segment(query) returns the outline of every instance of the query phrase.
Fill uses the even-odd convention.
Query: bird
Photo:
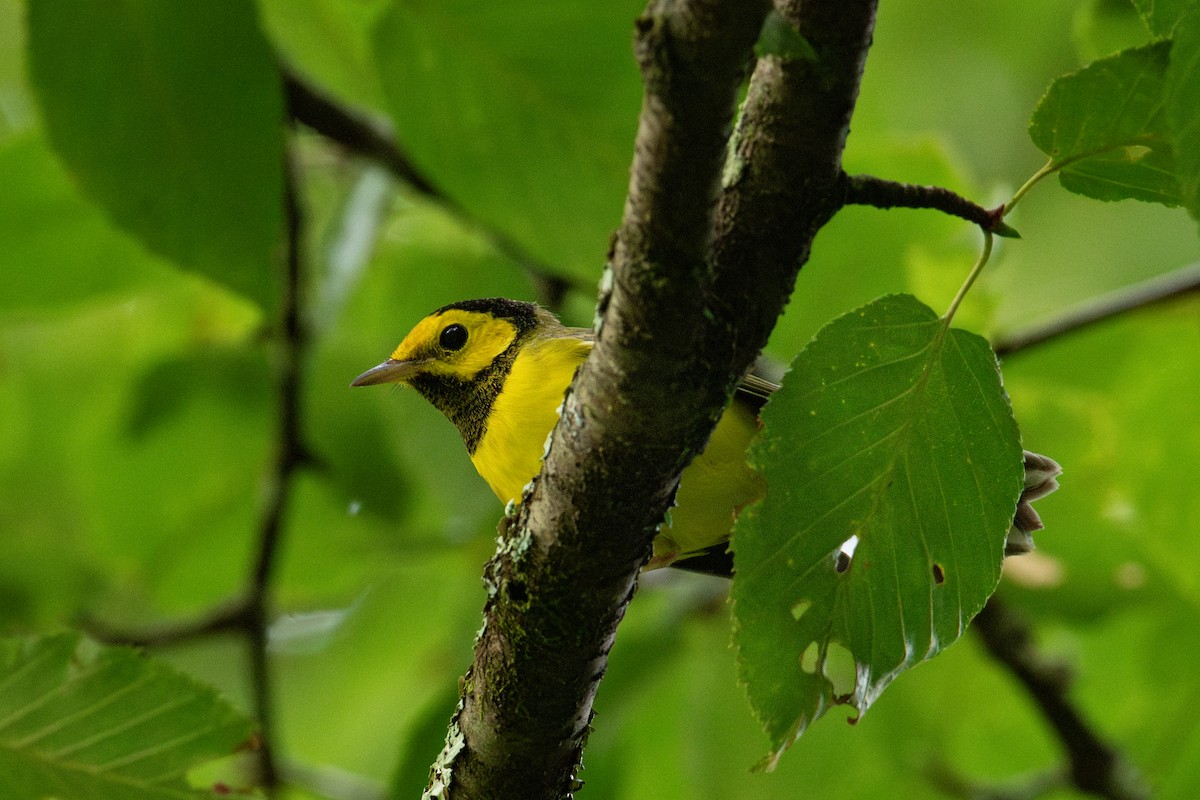
[[[594,346],[592,329],[564,326],[553,314],[534,303],[500,298],[459,301],[439,308],[417,323],[386,360],[353,379],[351,386],[398,384],[412,387],[457,426],[474,467],[503,504],[520,502],[524,489],[539,472],[548,437],[558,419],[560,406],[577,370]],[[766,496],[766,482],[747,462],[747,448],[761,427],[759,412],[779,386],[752,369],[740,382],[704,449],[682,473],[674,505],[654,539],[646,570],[670,566],[728,577],[733,574],[733,559],[727,544],[739,512]],[[1032,533],[1044,527],[1031,502],[1055,490],[1061,467],[1051,459],[1026,450],[1024,454],[1025,483],[1006,542],[1005,554],[1019,555],[1033,550]],[[849,563],[849,553],[838,552],[839,572]]]
[[[351,386],[402,384],[412,388],[446,416],[459,430],[475,469],[503,504],[520,502],[524,489],[540,470],[547,438],[557,421],[566,390],[595,343],[592,329],[565,326],[550,312],[534,303],[496,297],[458,301],[435,310],[415,325],[386,360],[355,378]],[[682,473],[674,507],[657,532],[645,570],[674,566],[692,571],[730,575],[733,561],[727,547],[731,529],[740,511],[765,496],[766,481],[746,463],[747,447],[761,425],[757,414],[778,385],[752,372],[742,380],[704,449]]]

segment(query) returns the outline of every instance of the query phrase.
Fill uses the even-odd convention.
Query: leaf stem
[[[977,260],[953,299],[943,317],[946,327],[948,328],[961,303],[989,260],[993,249],[993,236],[991,232],[985,230],[983,248]]]
[[[1056,164],[1052,158],[1029,178],[1025,182],[1014,194],[1010,200],[1004,205],[1002,216],[1007,216],[1021,199],[1041,180],[1059,170],[1064,164]]]
[[[1136,136],[1127,141],[1110,144],[1090,150],[1078,153],[1058,161],[1052,158],[1028,179],[1002,208],[1002,218],[1007,215],[1024,196],[1039,182],[1044,178],[1073,164],[1123,148],[1131,146],[1152,146],[1157,140],[1150,136]]]

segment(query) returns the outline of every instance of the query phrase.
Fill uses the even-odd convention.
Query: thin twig
[[[275,460],[260,521],[257,555],[248,583],[249,624],[245,630],[248,640],[253,696],[261,737],[259,760],[262,784],[269,797],[277,794],[281,777],[272,751],[275,743],[274,728],[273,696],[267,647],[272,581],[277,560],[284,519],[295,473],[307,460],[301,425],[301,387],[306,338],[301,309],[303,218],[299,203],[295,166],[289,158],[285,164],[284,180],[285,244],[285,277],[281,302],[276,371],[278,428]]]
[[[239,599],[219,605],[192,620],[134,628],[117,628],[93,616],[83,616],[77,623],[91,638],[107,644],[140,647],[166,646],[224,633],[242,633],[252,624],[250,603],[244,598]]]
[[[383,165],[397,178],[417,192],[441,203],[451,202],[446,196],[424,176],[399,147],[387,125],[342,105],[310,84],[285,63],[281,68],[284,81],[284,90],[289,114],[297,121],[352,152]]]
[[[1037,800],[1055,790],[1070,787],[1069,778],[1058,769],[1035,774],[1000,784],[990,784],[974,780],[960,774],[948,764],[938,760],[928,766],[924,771],[929,780],[942,794],[963,800]]]
[[[1143,800],[1150,795],[1136,768],[1094,731],[1068,697],[1069,672],[1062,665],[1051,661],[1037,651],[1032,630],[1027,621],[994,596],[971,624],[989,653],[1008,669],[1025,688],[1039,708],[1043,717],[1052,727],[1066,751],[1070,781],[1078,789],[1112,800]]]
[[[506,234],[482,220],[441,189],[418,168],[400,146],[387,123],[345,106],[311,84],[285,63],[281,67],[289,112],[295,120],[350,152],[380,164],[412,190],[440,206],[488,241],[495,250],[530,273],[537,283],[548,285],[547,294],[551,299],[561,292],[560,285],[591,292],[593,286],[567,278],[533,255],[524,247]]]
[[[1038,324],[999,339],[992,346],[999,356],[1009,356],[1028,348],[1083,330],[1095,324],[1128,312],[1164,303],[1200,290],[1200,264],[1193,264],[1163,275],[1110,292],[1082,303]]]

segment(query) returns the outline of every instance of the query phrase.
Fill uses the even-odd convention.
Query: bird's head
[[[412,384],[422,378],[463,383],[472,382],[512,347],[518,340],[553,318],[535,304],[498,298],[461,301],[441,308],[424,318],[406,335],[387,360],[358,376],[350,385],[361,386],[388,383]]]

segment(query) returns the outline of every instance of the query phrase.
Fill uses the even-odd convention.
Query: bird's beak
[[[406,382],[420,371],[421,367],[428,363],[427,359],[407,360],[390,359],[362,373],[352,381],[351,386],[355,387],[388,383],[402,383]]]

